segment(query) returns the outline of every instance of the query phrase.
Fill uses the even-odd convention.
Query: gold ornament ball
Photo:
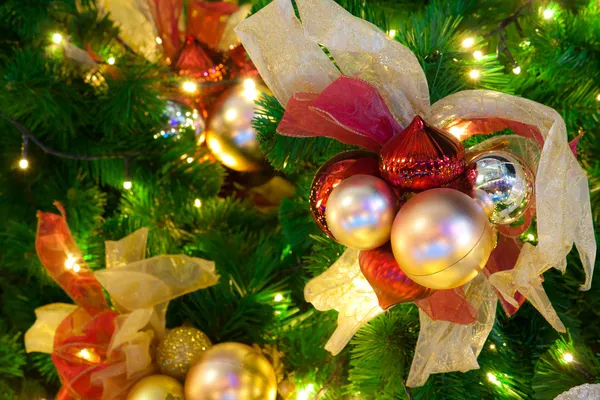
[[[327,207],[325,212],[327,226],[336,240],[347,247],[363,250],[368,250],[376,248],[388,242],[390,238],[390,233],[397,209],[397,200],[393,191],[387,183],[381,179],[370,175],[354,175],[344,180],[332,190],[327,201]]]
[[[161,373],[183,380],[190,368],[212,344],[207,336],[201,331],[192,327],[178,327],[169,331],[159,345],[157,349],[157,360]]]
[[[246,81],[227,90],[217,101],[209,118],[206,134],[206,143],[211,151],[219,161],[227,167],[237,171],[246,172],[255,171],[261,169],[264,162],[264,158],[261,152],[256,132],[252,127],[251,122],[254,116],[255,105],[254,101],[259,98],[261,93],[269,93],[268,89],[261,85],[257,85],[252,81]]]
[[[254,349],[248,346],[237,343],[223,343],[214,346],[204,353],[198,362],[192,367],[187,375],[185,383],[185,392],[186,400],[275,400],[277,393],[277,380],[273,368],[267,359]]]
[[[185,400],[183,387],[179,381],[169,376],[161,375],[152,375],[142,379],[135,384],[128,393],[127,400]]]
[[[486,192],[480,189],[474,189],[471,194],[471,196],[475,201],[475,202],[479,204],[486,214],[488,218],[492,216],[494,212],[494,202],[491,196]]]
[[[424,191],[414,196],[402,206],[394,221],[391,236],[392,249],[397,262],[409,278],[423,286],[438,290],[455,288],[464,284],[473,279],[484,267],[495,245],[495,237],[487,216],[481,206],[466,194],[453,189],[441,188]]]

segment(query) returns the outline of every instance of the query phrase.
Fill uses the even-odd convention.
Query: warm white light
[[[568,353],[564,353],[563,355],[563,359],[566,363],[570,363],[574,361],[574,358],[572,354]]]
[[[191,163],[195,160],[194,159],[193,157],[189,157],[186,159],[187,163]]]
[[[535,238],[535,236],[531,233],[530,232],[527,236],[527,238],[529,241],[533,241]]]
[[[160,37],[156,37],[155,39],[156,43],[160,45],[161,43],[162,45],[162,39]]]
[[[554,14],[554,10],[552,9],[545,9],[543,12],[543,17],[544,19],[548,19],[552,18]]]
[[[389,37],[394,38],[396,36],[397,32],[398,31],[394,29],[390,29],[387,34],[388,34]]]
[[[480,71],[475,69],[469,72],[469,76],[473,79],[478,79],[480,76]]]
[[[194,202],[194,206],[198,208],[200,208],[202,204],[201,200],[198,198],[196,198]]]
[[[598,94],[596,98],[597,101],[600,101],[600,94]]]
[[[256,88],[256,84],[253,79],[247,78],[249,79],[245,79],[243,83],[243,86],[245,90],[255,90]]]
[[[274,300],[275,302],[279,302],[283,300],[283,295],[280,293],[279,293],[275,295]]]
[[[488,380],[493,383],[497,385],[500,385],[500,381],[498,381],[497,377],[492,373],[488,372],[487,375]]]
[[[29,167],[29,163],[27,159],[23,158],[19,161],[19,167],[24,170],[28,168]]]
[[[123,184],[124,189],[129,190],[132,188],[132,182],[130,181],[124,181]]]
[[[112,56],[108,58],[107,63],[110,65],[114,65],[116,61],[114,57],[113,58]]]
[[[521,67],[519,66],[517,66],[512,69],[512,72],[517,75],[521,73]]]
[[[52,41],[57,44],[60,44],[62,42],[63,38],[61,34],[59,33],[54,33],[52,37]]]
[[[77,263],[73,265],[73,271],[77,273],[80,272],[81,268],[79,264],[78,265]]]
[[[449,128],[449,132],[454,136],[460,140],[463,136],[465,133],[465,128],[463,127],[458,126],[454,126]]]
[[[471,37],[468,37],[462,41],[462,45],[464,48],[468,48],[472,47],[475,43],[475,39]]]
[[[309,394],[306,390],[302,389],[303,390],[299,390],[296,399],[299,400],[308,400],[309,398]]]
[[[92,357],[93,357],[91,353],[88,349],[84,348],[77,353],[77,357],[84,359],[88,361],[91,361]]]
[[[473,55],[476,60],[481,60],[479,59],[483,58],[483,53],[480,51],[478,50],[474,52]]]
[[[72,270],[76,264],[76,258],[74,257],[70,254],[68,254],[68,256],[66,260],[64,265],[66,269]]]
[[[490,344],[489,348],[492,350],[495,350],[496,349],[496,345],[494,344]]]
[[[236,109],[233,108],[229,108],[225,113],[225,119],[228,121],[232,121],[237,117],[237,113]]]
[[[195,82],[191,81],[185,81],[182,86],[183,90],[189,93],[192,93],[196,91],[197,89],[197,85]]]
[[[314,385],[313,383],[309,383],[306,387],[306,390],[309,392],[314,392]]]

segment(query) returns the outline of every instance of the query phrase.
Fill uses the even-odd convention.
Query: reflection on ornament
[[[178,379],[184,379],[191,365],[193,365],[212,344],[209,338],[201,330],[191,327],[178,327],[169,331],[157,348],[157,363],[162,373]]]
[[[478,154],[472,161],[476,165],[477,175],[474,187],[483,191],[489,195],[493,203],[493,212],[490,218],[491,223],[502,225],[510,224],[520,219],[531,204],[534,192],[534,174],[524,161],[510,152],[493,150]]]
[[[330,159],[318,169],[313,179],[310,190],[309,202],[313,216],[317,224],[326,235],[333,239],[334,238],[328,228],[325,215],[327,202],[333,189],[345,179],[358,174],[378,176],[378,158],[377,154],[365,151],[348,151],[338,154]]]
[[[326,214],[327,225],[336,240],[345,246],[361,250],[368,250],[381,246],[389,240],[391,228],[397,209],[397,200],[394,193],[387,183],[380,178],[368,175],[355,175],[343,181],[332,190],[327,203]]]
[[[451,289],[462,285],[474,278],[484,267],[495,245],[495,237],[484,210],[472,199],[458,190],[439,188],[419,193],[406,202],[399,211],[394,223],[391,235],[391,240],[394,256],[404,272],[414,281],[426,287],[434,289]]]
[[[440,129],[426,123],[420,116],[416,116],[408,127],[407,127],[398,135],[389,140],[381,150],[380,169],[382,177],[393,186],[397,188],[412,190],[424,190],[444,185],[452,181],[461,175],[465,168],[464,149],[461,143],[452,135]]]
[[[185,383],[185,400],[275,400],[277,393],[277,379],[272,366],[259,352],[248,346],[238,343],[222,343],[214,346],[204,353],[200,359],[188,372]]]
[[[175,379],[171,377],[163,375],[151,375],[140,380],[134,385],[128,394],[127,400],[184,400],[184,393],[183,386]]]
[[[473,199],[479,204],[486,214],[488,218],[492,216],[494,211],[494,203],[491,196],[483,190],[479,189],[474,189],[470,194]]]
[[[268,89],[262,85],[258,85],[253,81],[248,80],[243,84],[237,85],[223,93],[217,101],[210,118],[206,135],[206,142],[209,148],[219,161],[229,168],[245,172],[258,170],[262,167],[263,159],[256,133],[251,124],[254,114],[254,102],[261,93],[268,93]]]
[[[167,122],[162,130],[154,135],[154,139],[158,139],[160,137],[166,138],[172,136],[177,136],[184,132],[187,129],[192,129],[196,137],[198,137],[204,132],[205,124],[203,119],[196,109],[193,109],[185,104],[177,101],[167,100],[165,109],[163,114]]]

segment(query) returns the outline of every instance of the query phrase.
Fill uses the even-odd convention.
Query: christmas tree
[[[184,398],[202,399],[225,392],[215,374],[230,374],[219,360],[235,360],[240,383],[254,392],[221,399],[551,399],[575,387],[600,381],[598,350],[600,284],[591,280],[596,245],[590,225],[598,223],[600,175],[600,6],[597,1],[467,0],[431,1],[339,0],[340,10],[325,0],[222,2],[138,0],[6,0],[0,7],[1,143],[0,193],[3,200],[0,261],[0,399],[146,398],[143,390],[156,390],[162,398]],[[483,215],[481,204],[499,233],[485,229],[480,250],[497,263],[475,276],[443,289],[414,275],[399,291],[376,269],[383,265],[397,268],[398,249],[418,233],[410,232],[402,243],[376,248],[390,239],[391,219],[381,212],[389,231],[371,231],[357,241],[329,213],[340,179],[322,196],[333,168],[350,159],[355,165],[342,179],[360,175],[375,187],[384,179],[394,187],[376,199],[378,204],[400,202],[404,210],[416,198],[438,190],[453,192]],[[510,154],[502,159],[524,183],[520,208],[504,204],[497,215],[489,197],[468,200],[470,164],[484,172],[481,150]],[[524,110],[515,123],[499,117],[467,121],[435,121],[435,110],[455,109],[471,99],[450,96],[464,90],[491,90],[533,101],[509,100]],[[535,275],[510,277],[511,294],[491,276],[503,273],[497,249],[509,257],[512,244],[522,256],[570,231],[573,238],[566,249],[556,246],[547,252],[568,253],[565,265],[536,265]],[[387,152],[390,137],[405,142],[391,149],[409,157],[443,150],[435,166],[447,171],[433,179],[401,163],[399,153]],[[437,316],[434,301],[446,292],[462,305],[459,314]],[[345,107],[370,108],[352,125],[339,123]],[[448,324],[440,339],[423,336],[436,323]],[[359,271],[345,282],[336,271],[353,265]],[[293,75],[308,89],[282,95],[291,85]],[[476,305],[471,294],[485,286],[489,296]],[[391,89],[373,76],[389,76],[398,67]],[[378,155],[363,149],[389,154],[390,163],[380,169]],[[397,92],[426,94],[395,102]],[[600,396],[595,386],[585,386],[582,396]],[[315,76],[324,71],[333,79],[315,83]],[[568,138],[556,136],[561,124],[563,118]],[[403,259],[418,244],[403,247]],[[411,146],[406,131],[419,137]],[[434,111],[412,118],[431,105]],[[279,26],[289,36],[277,38]]]

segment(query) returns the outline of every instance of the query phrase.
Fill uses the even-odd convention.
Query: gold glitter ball
[[[170,330],[160,343],[157,349],[157,360],[161,373],[183,380],[190,368],[212,344],[207,336],[201,330],[191,327],[179,327]]]

